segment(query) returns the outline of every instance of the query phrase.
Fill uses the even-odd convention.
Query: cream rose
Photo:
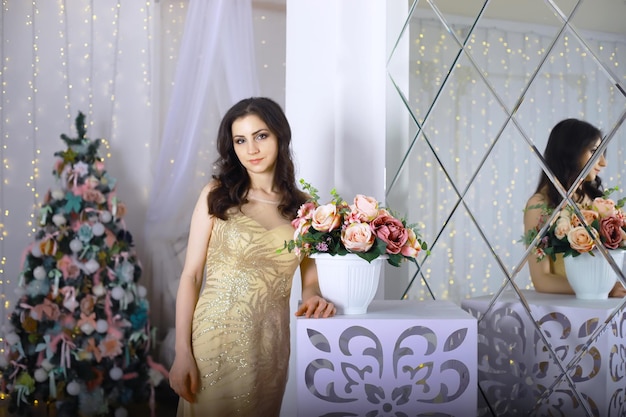
[[[566,237],[568,232],[570,231],[572,227],[570,223],[570,218],[561,217],[556,221],[556,226],[554,232],[556,237],[560,240],[561,240]]]
[[[572,228],[568,233],[567,236],[571,248],[581,253],[588,252],[595,248],[595,242],[591,235],[587,232],[586,228],[582,226]],[[592,233],[597,236],[597,232],[595,229],[591,229]]]
[[[615,204],[615,202],[611,200],[598,197],[599,198],[595,198],[592,204],[592,209],[598,213],[600,218],[610,217],[615,215],[617,210]]]
[[[374,244],[376,237],[367,223],[351,223],[342,230],[341,237],[342,242],[348,251],[353,252],[367,252]]]
[[[375,198],[359,194],[358,193],[354,199],[354,204],[350,207],[352,212],[359,221],[364,222],[370,222],[378,216],[379,210],[379,206],[378,202]]]
[[[333,230],[339,227],[341,221],[341,217],[338,213],[335,205],[331,203],[331,204],[322,205],[315,209],[312,216],[312,227],[316,230],[325,233]]]

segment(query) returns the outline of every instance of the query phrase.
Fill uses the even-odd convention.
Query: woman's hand
[[[612,297],[621,298],[626,296],[626,290],[622,284],[621,285],[621,281],[618,281],[610,292],[608,297]]]
[[[198,391],[199,383],[199,374],[193,355],[189,354],[190,355],[176,355],[174,362],[169,373],[169,379],[170,387],[182,398],[191,403],[195,402],[195,395]]]
[[[334,304],[327,301],[323,298],[317,295],[316,295],[309,298],[302,303],[294,315],[299,316],[304,316],[307,318],[311,317],[318,318],[322,317],[324,318],[331,317],[335,315],[336,311]]]

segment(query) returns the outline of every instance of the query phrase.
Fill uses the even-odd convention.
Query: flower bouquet
[[[299,182],[312,198],[300,207],[296,218],[291,222],[295,229],[294,239],[285,243],[285,248],[298,254],[310,255],[315,254],[345,255],[352,253],[369,262],[381,256],[387,256],[388,263],[398,267],[402,261],[415,259],[421,251],[427,249],[427,243],[423,241],[416,225],[407,225],[406,220],[396,217],[389,209],[381,207],[375,198],[359,194],[354,197],[353,205],[344,200],[334,188],[331,192],[332,200],[325,204],[320,204],[317,190],[303,180]]]
[[[535,247],[537,261],[541,261],[546,256],[550,256],[554,261],[557,253],[562,253],[564,257],[570,256],[575,257],[585,253],[593,254],[593,250],[597,248],[598,239],[605,248],[611,250],[621,249],[626,251],[626,215],[623,209],[626,199],[625,197],[617,201],[608,198],[611,193],[617,190],[617,186],[605,191],[604,196],[595,199],[588,205],[577,205],[584,220],[583,223],[572,206],[568,205],[561,210]],[[528,246],[533,241],[546,221],[541,221],[535,229],[528,230],[521,240]],[[553,214],[553,210],[544,205],[530,207],[543,209],[543,219],[548,219]]]

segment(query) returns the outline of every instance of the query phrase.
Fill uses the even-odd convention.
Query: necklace
[[[252,200],[264,203],[269,204],[277,205],[280,204],[280,201],[274,201],[260,198],[247,195],[248,200]]]

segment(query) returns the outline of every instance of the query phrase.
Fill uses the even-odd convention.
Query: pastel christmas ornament
[[[66,220],[65,215],[59,213],[54,215],[53,214],[52,220],[55,225],[59,227],[64,225],[66,224]]]
[[[65,193],[63,190],[59,189],[55,189],[51,191],[51,195],[53,199],[57,200],[61,200],[65,197]]]
[[[76,396],[79,395],[80,391],[80,386],[76,381],[72,381],[67,384],[66,389],[67,393],[72,396]]]
[[[97,271],[100,267],[99,263],[94,259],[91,259],[85,263],[84,267],[88,274],[92,274]]]
[[[123,288],[118,286],[118,287],[113,288],[111,292],[111,297],[116,300],[122,300],[125,296],[125,292]]]
[[[104,286],[101,284],[97,284],[92,287],[92,292],[96,297],[100,297],[104,295],[106,291],[105,290]]]
[[[102,236],[105,232],[105,228],[103,224],[99,222],[95,223],[94,223],[92,227],[93,234],[96,236]]]
[[[100,213],[100,221],[105,224],[110,222],[112,220],[112,216],[110,212],[106,210]]]
[[[83,248],[83,243],[78,239],[73,239],[70,243],[70,250],[75,253],[76,253],[80,252]]]
[[[96,323],[96,331],[99,333],[106,333],[109,327],[107,321],[103,319],[99,319]]]
[[[46,278],[46,271],[44,267],[42,266],[37,266],[33,271],[33,277],[38,280],[42,280]]]
[[[34,373],[34,377],[37,382],[43,382],[47,380],[48,378],[48,372],[47,372],[42,368],[37,368]]]
[[[111,379],[116,381],[121,379],[123,375],[123,372],[121,368],[117,367],[110,368],[109,375]]]
[[[40,258],[42,255],[41,248],[40,250],[39,242],[35,242],[31,249],[31,255],[36,258]]]
[[[83,323],[80,327],[81,331],[85,334],[87,335],[91,335],[95,329],[94,328],[90,323]]]

